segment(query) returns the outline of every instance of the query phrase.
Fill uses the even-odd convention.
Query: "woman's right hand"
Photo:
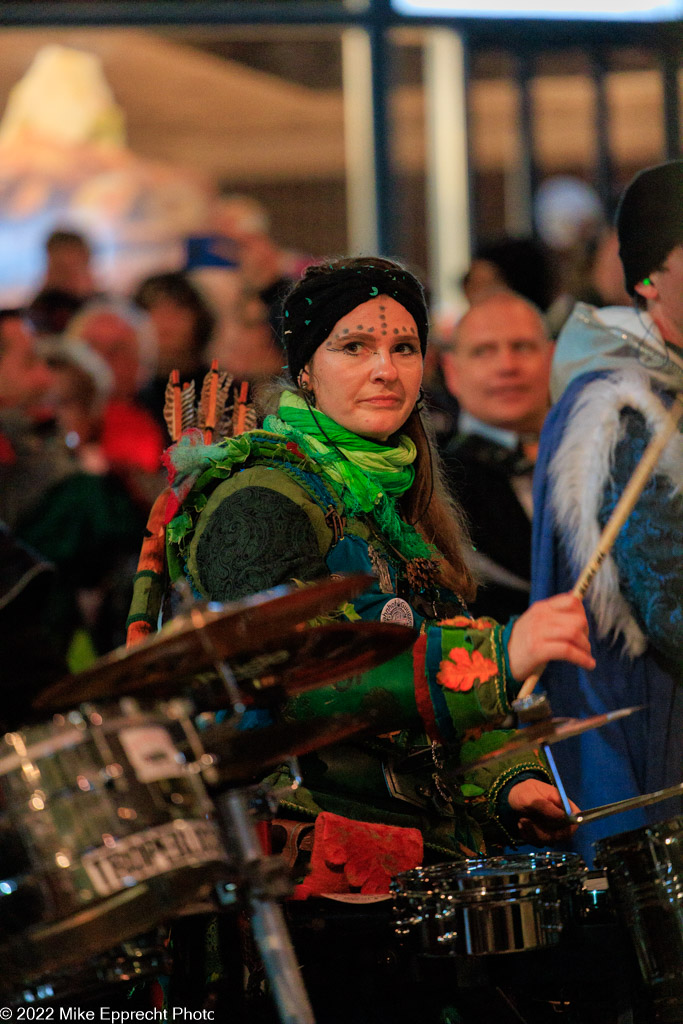
[[[595,668],[595,661],[591,653],[586,614],[581,600],[571,593],[565,593],[536,602],[513,624],[508,643],[508,657],[510,668],[515,679],[521,682],[543,668],[547,662],[554,660],[565,660],[588,670]]]

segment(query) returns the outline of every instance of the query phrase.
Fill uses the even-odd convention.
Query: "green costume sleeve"
[[[290,698],[285,711],[292,718],[323,717],[337,713],[373,711],[378,714],[382,730],[414,729],[421,722],[430,737],[442,740],[453,759],[460,763],[474,761],[487,752],[501,746],[509,736],[509,730],[494,729],[511,711],[509,700],[501,627],[489,620],[472,621],[460,616],[457,626],[433,626],[418,640],[415,649],[357,677]],[[491,762],[464,774],[462,789],[470,812],[480,825],[485,838],[503,845],[516,842],[516,838],[507,832],[502,823],[500,799],[503,789],[517,776],[534,776],[550,782],[551,778],[542,761],[533,753],[524,753]]]
[[[457,749],[460,762],[466,764],[501,746],[509,736],[508,730],[496,728],[511,712],[511,699],[519,684],[509,677],[504,648],[503,627],[488,619],[469,620],[460,616],[430,630],[426,645],[425,674],[441,734]],[[533,753],[526,752],[490,762],[465,774],[462,788],[471,814],[479,823],[486,837],[500,843],[515,843],[517,839],[505,830],[501,818],[501,794],[506,785],[518,775],[532,775],[550,783],[551,778],[541,759]]]
[[[501,627],[490,620],[473,621],[463,616],[429,628],[411,650],[361,675],[290,697],[283,713],[290,719],[324,718],[342,712],[375,712],[378,732],[408,730],[445,743],[453,758],[472,760],[505,741],[505,731],[491,731],[510,711],[507,677]],[[329,573],[325,560],[333,541],[323,510],[315,500],[285,472],[262,465],[243,470],[220,482],[200,507],[194,528],[182,540],[182,520],[170,524],[169,533],[176,563],[183,564],[197,591],[205,597],[226,602],[292,580],[313,580]],[[480,825],[506,843],[512,838],[501,834],[497,802],[502,789],[518,773],[534,771],[544,776],[538,759],[520,755],[471,772],[464,781],[463,793]]]

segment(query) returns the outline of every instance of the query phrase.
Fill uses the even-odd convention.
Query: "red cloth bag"
[[[423,840],[420,831],[416,829],[357,821],[324,811],[316,817],[309,875],[295,890],[293,898],[304,899],[309,896],[336,893],[387,894],[391,877],[415,867],[423,861]]]

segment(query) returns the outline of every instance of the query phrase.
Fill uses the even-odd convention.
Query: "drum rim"
[[[670,838],[672,834],[680,833],[683,840],[683,813],[658,823],[644,825],[640,827],[605,837],[594,842],[593,845],[596,852],[596,862],[601,866],[600,854],[621,851],[626,847],[637,848],[635,840],[639,838],[645,841],[654,839],[656,841],[665,838]]]
[[[399,874],[392,880],[392,890],[395,895],[418,898],[433,897],[460,899],[488,893],[501,895],[522,889],[537,891],[540,887],[562,882],[566,879],[584,877],[586,866],[579,854],[571,851],[549,851],[536,853],[474,858],[461,861],[447,862],[427,867],[418,867]],[[446,879],[457,882],[458,886],[444,891],[443,883]]]

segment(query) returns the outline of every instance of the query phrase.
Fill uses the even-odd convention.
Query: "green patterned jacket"
[[[356,677],[290,698],[284,710],[285,718],[300,719],[379,707],[390,717],[392,733],[367,741],[341,744],[301,759],[304,786],[292,790],[281,806],[281,813],[306,819],[323,809],[362,820],[421,827],[428,857],[435,860],[514,843],[515,821],[507,806],[506,792],[514,782],[530,775],[550,781],[545,767],[534,755],[514,756],[474,770],[464,777],[449,774],[447,765],[472,760],[503,741],[507,734],[499,729],[517,689],[506,664],[504,628],[488,619],[471,620],[462,602],[447,590],[416,584],[409,563],[383,535],[371,517],[354,514],[352,505],[337,493],[321,466],[284,437],[264,431],[253,431],[217,445],[195,448],[194,457],[183,460],[182,442],[172,460],[178,474],[172,482],[182,500],[165,533],[170,581],[188,580],[196,596],[225,603],[290,581],[307,582],[337,573],[370,572],[377,576],[372,588],[336,613],[338,619],[399,622],[421,631],[414,649]],[[144,596],[151,581],[140,579],[130,618],[145,617]],[[279,785],[286,785],[285,767],[270,778]]]

